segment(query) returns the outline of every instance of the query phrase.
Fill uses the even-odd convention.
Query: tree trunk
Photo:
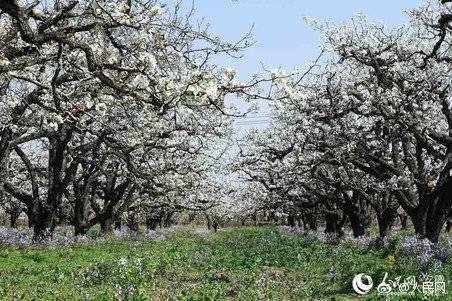
[[[136,220],[136,215],[135,211],[129,211],[127,218],[127,226],[129,229],[129,230],[137,232],[139,230],[139,226],[137,221]],[[120,223],[119,224],[120,226]]]
[[[117,230],[121,230],[122,225],[121,220],[118,220],[114,222],[114,229]]]
[[[207,227],[209,230],[212,228],[212,222],[210,216],[207,214],[206,213]]]
[[[399,214],[399,217],[401,225],[401,230],[406,230],[408,227],[407,223],[408,221],[408,216],[404,214]]]
[[[74,227],[74,236],[82,236],[86,235],[87,231],[88,231],[88,227],[84,224],[80,224],[82,223],[78,224],[75,224]]]
[[[147,217],[146,218],[146,226],[148,230],[156,230],[158,222],[159,221],[155,218],[156,217],[152,215]]]
[[[98,208],[96,213],[99,217],[98,218],[101,225],[101,231],[105,234],[109,234],[113,232],[113,228],[115,221],[119,220],[124,212],[128,209],[131,204],[131,200],[133,200],[133,195],[135,191],[135,187],[133,185],[131,188],[131,183],[129,179],[126,179],[120,184],[115,187],[113,185],[108,189],[104,190],[106,196],[103,196],[104,202],[104,208],[100,211]],[[122,199],[123,203],[118,207],[117,206]]]
[[[214,218],[212,224],[215,234],[216,233],[219,227],[219,224]]]
[[[72,135],[71,130],[59,129],[58,136],[49,137],[49,148],[48,152],[49,156],[48,161],[48,184],[47,199],[45,204],[42,204],[39,200],[37,203],[37,215],[33,211],[34,229],[34,235],[33,242],[39,242],[52,237],[53,230],[56,225],[56,218],[58,206],[61,204],[64,190],[69,183],[69,177],[70,172],[66,172],[66,177],[63,178],[63,170],[66,166],[65,153],[66,147],[70,140]]]
[[[353,235],[355,238],[360,237],[365,235],[366,228],[363,221],[363,217],[358,214],[354,214],[349,217],[350,218],[350,222],[353,234]]]
[[[12,131],[7,128],[2,130],[0,137],[0,203],[6,198],[6,194],[4,186],[9,176],[9,163],[11,150],[9,144],[11,139]]]
[[[396,217],[396,211],[388,210],[383,211],[385,212],[377,213],[377,219],[379,230],[379,236],[382,238],[389,236],[394,221]]]
[[[348,191],[343,193],[344,205],[344,209],[347,216],[348,216],[353,233],[353,236],[356,237],[364,236],[366,231],[367,226],[368,214],[368,206],[366,200],[362,197],[355,191]]]
[[[288,226],[292,227],[292,228],[296,226],[296,220],[294,215],[290,214],[288,217]]]
[[[342,236],[343,232],[340,226],[339,216],[338,213],[326,213],[325,216],[325,220],[326,224],[324,232],[327,234],[333,234],[338,236]]]
[[[415,208],[411,208],[405,210],[412,220],[416,231],[420,238],[428,238],[432,243],[437,243],[441,232],[446,222],[452,213],[452,178],[451,174],[452,170],[452,145],[450,145],[447,150],[446,159],[447,163],[441,172],[436,184],[430,186],[422,191],[418,199],[418,204]]]
[[[279,223],[279,218],[275,213],[274,211],[271,211],[271,216],[270,214],[271,218],[271,222],[272,220],[274,224],[278,225]]]
[[[107,235],[112,234],[113,230],[113,226],[114,222],[113,219],[108,217],[108,218],[101,219],[100,222],[101,228],[101,232],[105,235]]]
[[[20,212],[14,211],[12,211],[9,213],[10,217],[10,227],[13,228],[17,228],[17,222],[21,212],[19,211]]]
[[[81,235],[85,235],[88,229],[87,223],[88,221],[88,205],[87,196],[77,194],[75,198],[74,213],[73,222],[74,228],[74,232],[75,236]]]
[[[382,193],[379,197],[377,204],[374,208],[376,212],[380,238],[383,238],[389,236],[391,230],[394,222],[397,216],[397,211],[400,206],[398,202],[393,197],[390,191],[387,191]]]
[[[173,222],[172,221],[173,213],[166,213],[164,216],[163,221],[164,227],[166,227],[167,228],[171,226]]]
[[[27,212],[28,226],[30,228],[34,228],[34,219],[33,214],[32,212],[33,208],[32,206],[28,206],[26,212],[27,210]]]
[[[438,210],[434,204],[429,204],[426,209],[424,206],[417,207],[419,208],[410,216],[412,219],[416,234],[422,239],[425,238],[429,239],[430,241],[434,243],[438,242],[441,231],[447,219],[445,210]]]
[[[316,212],[314,212],[308,211],[310,212],[305,212],[302,214],[302,218],[303,226],[304,230],[309,230],[316,231],[318,228],[318,216]]]
[[[316,231],[318,229],[317,218],[313,216],[312,218],[308,219],[308,225],[310,230]]]
[[[34,209],[33,216],[34,225],[33,228],[33,240],[32,238],[33,243],[41,243],[47,241],[51,238],[53,234],[52,230],[52,226],[54,222],[55,214],[54,210],[42,204],[37,204]]]
[[[447,221],[446,226],[446,232],[448,233],[452,233],[452,220],[448,220],[450,221]]]
[[[444,196],[439,196],[437,197],[433,197],[427,201],[423,200],[423,206],[419,206],[418,208],[412,216],[414,226],[416,232],[420,238],[426,238],[434,243],[438,242],[440,234],[450,212],[451,208],[446,208],[448,201],[443,199]],[[452,190],[452,187],[447,189],[448,190]]]
[[[19,217],[20,217],[21,211],[13,211],[11,212],[10,213],[10,227],[13,228],[17,228],[18,224],[17,225],[18,221]]]
[[[188,223],[191,224],[195,219],[196,215],[193,213],[189,213],[188,216]]]

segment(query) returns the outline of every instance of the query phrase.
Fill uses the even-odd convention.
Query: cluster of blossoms
[[[437,244],[433,244],[426,239],[420,239],[415,236],[400,239],[398,243],[401,250],[407,254],[413,255],[417,256],[422,268],[427,268],[428,265],[433,262],[434,265],[444,266],[452,261],[452,239],[449,237],[445,237]]]
[[[62,226],[58,226],[55,230],[52,236],[45,241],[41,241],[42,245],[50,247],[54,247],[71,244],[84,243],[91,243],[100,244],[108,242],[111,239],[128,239],[140,241],[141,240],[161,240],[172,235],[178,231],[187,231],[196,235],[203,236],[213,232],[205,228],[197,228],[178,226],[173,226],[165,228],[159,228],[155,230],[146,229],[145,231],[140,232],[132,230],[126,227],[122,227],[121,229],[115,229],[109,237],[96,235],[97,234],[87,235],[81,235],[75,236],[72,227]],[[6,227],[0,227],[0,245],[17,246],[27,246],[33,244],[33,233],[32,229],[18,229]]]
[[[0,227],[0,243],[8,245],[27,245],[31,244],[32,239],[32,235],[31,231],[25,231],[13,228],[5,227]]]
[[[324,242],[328,242],[337,241],[338,238],[337,235],[330,233],[325,233],[325,231],[308,229],[303,229],[303,227],[280,226],[279,228],[285,233],[293,234],[297,235],[301,235]],[[341,238],[342,240],[347,241],[363,246],[367,246],[370,244],[375,242],[375,238],[369,235],[366,235],[358,237],[354,237],[350,230],[345,232]],[[386,237],[386,246],[388,243]]]
[[[443,237],[438,244],[434,244],[427,239],[421,239],[416,236],[407,236],[409,237],[397,238],[391,238],[385,237],[383,242],[377,240],[378,245],[388,246],[395,244],[399,252],[416,257],[422,270],[426,271],[433,264],[433,268],[442,267],[452,262],[452,239],[449,237]],[[337,241],[337,236],[333,236],[323,231],[313,231],[308,229],[306,230],[300,227],[295,227],[281,226],[280,230],[286,233],[305,236],[324,242]],[[367,247],[376,243],[375,238],[370,236],[364,236],[356,238],[350,233],[345,233],[342,239],[361,246]]]
[[[74,236],[73,229],[69,227],[58,227],[53,236],[41,242],[42,244],[50,247],[75,243],[81,243],[85,242],[96,243],[101,243],[105,241],[105,238],[101,237],[79,236]],[[24,229],[20,229],[5,227],[0,227],[0,244],[3,244],[11,246],[25,246],[33,244],[33,230],[28,228]]]

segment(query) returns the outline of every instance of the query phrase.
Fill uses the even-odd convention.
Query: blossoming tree
[[[193,25],[191,13],[185,15],[177,5],[172,8],[161,5],[155,1],[56,1],[51,2],[1,1],[0,6],[0,85],[1,89],[0,146],[0,192],[4,197],[6,192],[24,204],[33,226],[36,241],[47,237],[58,222],[56,213],[62,205],[72,206],[72,218],[78,232],[95,222],[100,222],[105,230],[109,229],[112,220],[126,210],[140,194],[151,192],[173,191],[183,179],[190,183],[192,178],[206,171],[194,161],[201,162],[215,138],[225,137],[230,121],[228,117],[237,112],[225,105],[224,100],[228,93],[240,93],[249,98],[255,94],[255,82],[238,83],[232,69],[221,69],[210,63],[211,57],[216,54],[233,55],[249,45],[247,37],[236,43],[227,43],[211,35],[199,24]],[[94,212],[94,218],[90,223],[87,219],[87,206]],[[26,178],[19,183],[15,179],[19,173]],[[17,168],[9,171],[12,160]],[[31,160],[37,156],[43,160]]]

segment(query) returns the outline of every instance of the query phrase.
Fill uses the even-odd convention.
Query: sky
[[[312,1],[306,0],[182,0],[183,4],[189,6],[194,2],[197,17],[204,17],[210,25],[210,32],[227,40],[235,41],[243,37],[254,25],[253,34],[254,45],[245,51],[243,59],[235,60],[222,57],[217,59],[216,64],[236,68],[239,79],[244,80],[248,79],[254,74],[261,74],[264,66],[266,70],[280,67],[289,71],[298,66],[302,66],[317,58],[321,41],[319,34],[304,23],[303,17],[312,17],[326,21],[331,21],[336,23],[345,22],[360,13],[367,15],[370,20],[380,21],[389,26],[395,26],[407,23],[408,19],[404,12],[427,1],[413,0],[319,0]],[[255,127],[259,128],[264,127],[269,118],[261,118],[254,116],[243,122],[238,120],[238,126],[244,130]],[[268,110],[265,105],[257,116],[268,116]],[[242,102],[233,100],[242,110],[246,107]],[[249,121],[257,121],[257,124],[248,125]]]

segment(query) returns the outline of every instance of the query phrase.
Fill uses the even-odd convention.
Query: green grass
[[[7,300],[141,300],[380,300],[375,292],[364,297],[356,296],[351,287],[351,281],[356,273],[365,273],[373,277],[375,283],[381,280],[386,271],[395,276],[419,275],[419,268],[415,260],[407,254],[402,254],[395,245],[382,249],[375,247],[361,247],[348,242],[325,243],[309,238],[285,234],[274,228],[236,228],[203,237],[180,231],[163,240],[154,241],[113,239],[101,244],[78,244],[45,249],[37,247],[13,248],[0,247],[0,300]],[[452,268],[450,264],[434,271],[450,279]],[[435,299],[430,297],[425,300],[452,300],[452,292],[449,282],[448,295]],[[421,295],[405,298],[393,298],[389,300],[422,300]],[[392,264],[387,258],[391,255],[396,259]]]

